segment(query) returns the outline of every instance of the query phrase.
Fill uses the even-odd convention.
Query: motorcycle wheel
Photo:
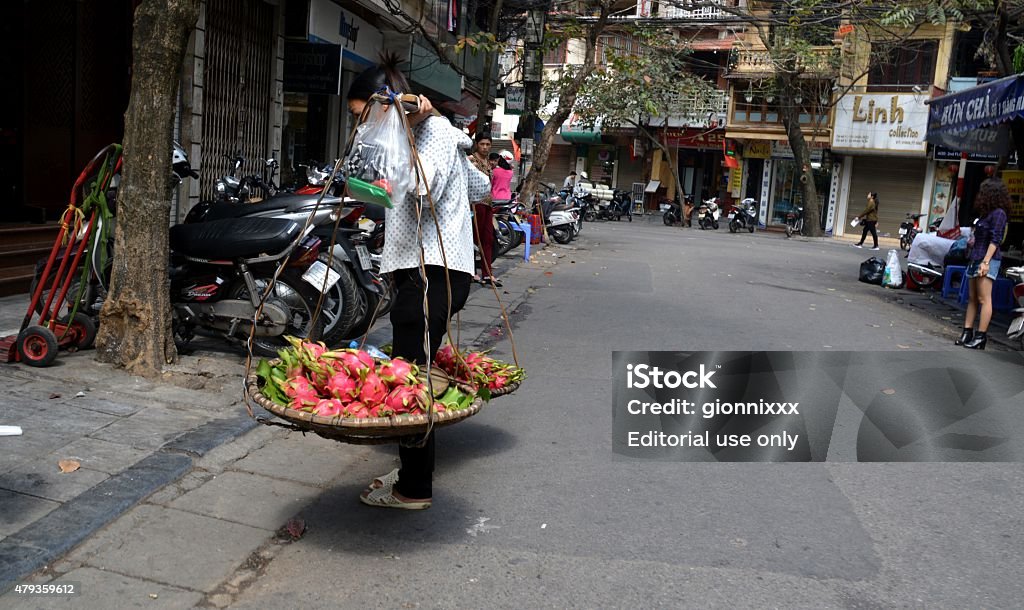
[[[713,220],[711,226],[712,226],[714,230],[718,230],[720,226],[718,221],[717,220]]]
[[[728,228],[730,233],[735,233],[738,231],[739,227],[739,222],[734,219],[729,222],[729,224]]]
[[[81,272],[81,265],[74,271],[74,277],[71,282],[65,297],[65,302],[57,313],[58,317],[65,316],[70,313],[70,309],[69,305],[79,292],[81,284],[80,280]],[[93,314],[88,309],[91,298],[92,287],[88,285],[78,307],[78,311],[91,315]],[[37,313],[41,313],[50,291],[45,287],[36,303],[34,310]],[[37,287],[41,271],[37,271],[31,281],[28,292],[29,297],[34,294]],[[47,282],[52,285],[53,279],[56,269],[51,270],[51,275]],[[51,303],[51,309],[55,304]]]
[[[663,216],[663,221],[664,225],[668,226],[672,226],[674,224],[674,220],[670,214],[670,213],[666,212]]]
[[[940,278],[940,276],[936,276],[931,274],[923,273],[914,269],[912,266],[908,266],[907,273],[911,280],[921,288],[926,288],[931,286],[937,282]]]
[[[360,288],[353,272],[347,263],[336,259],[327,252],[322,252],[317,259],[340,275],[339,279],[328,291],[324,296],[320,316],[324,321],[324,328],[322,334],[322,339],[329,348],[338,347],[345,336],[357,321]]]
[[[560,244],[568,244],[572,239],[571,230],[565,227],[558,227],[550,228],[549,232],[555,241]]]
[[[748,227],[748,231],[751,233],[753,233],[755,229],[754,224],[750,224]]]
[[[794,227],[792,223],[787,222],[785,226],[785,230],[787,238],[788,237],[792,237],[792,236],[794,232]]]
[[[286,309],[289,313],[289,320],[281,335],[254,337],[252,347],[255,354],[267,357],[276,356],[278,351],[290,345],[284,338],[284,334],[316,341],[320,339],[325,323],[323,315],[317,316],[314,322],[314,315],[320,294],[318,290],[303,280],[299,271],[292,269],[285,269],[279,276],[266,303],[273,303]],[[248,288],[240,278],[229,293],[228,298],[244,300],[249,300]],[[254,280],[258,289],[264,290],[271,280],[271,276],[255,276]]]
[[[596,221],[597,217],[593,211],[588,209],[584,214],[583,217],[584,220],[590,222]]]
[[[908,234],[900,237],[900,250],[909,250],[911,238]]]
[[[510,250],[516,248],[522,244],[525,234],[511,227],[512,220],[506,221],[506,224],[510,227],[511,233],[511,243]]]
[[[512,247],[512,233],[515,233],[505,221],[498,221],[498,228],[495,232],[495,256],[502,256],[508,252]]]

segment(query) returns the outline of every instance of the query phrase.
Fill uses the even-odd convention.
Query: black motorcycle
[[[798,206],[786,212],[785,230],[787,237],[791,237],[795,234],[802,234],[805,226],[804,219],[804,209],[802,206]]]
[[[729,222],[729,230],[731,234],[745,229],[753,233],[757,224],[757,209],[755,200],[751,198],[746,198],[738,204],[734,204],[727,215]]]

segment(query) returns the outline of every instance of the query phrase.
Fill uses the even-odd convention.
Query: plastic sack
[[[414,188],[416,172],[412,163],[412,153],[404,122],[403,112],[400,105],[373,103],[365,122],[357,127],[351,151],[346,158],[345,167],[350,184],[349,194],[358,200],[390,207],[405,201],[406,197]],[[360,197],[362,191],[371,196]]]
[[[850,225],[851,227],[855,227],[859,226],[860,222],[860,218],[855,218],[850,221]]]
[[[888,251],[886,264],[883,276],[882,285],[891,288],[901,288],[903,285],[903,272],[899,260],[899,256],[896,250],[892,249]]]
[[[876,257],[872,257],[860,264],[859,281],[870,284],[881,285],[883,280],[883,276],[886,265],[886,262]]]

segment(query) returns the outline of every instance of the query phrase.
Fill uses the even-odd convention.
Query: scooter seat
[[[253,204],[211,203],[202,214],[200,218],[188,222],[200,221],[204,222],[221,219],[260,215],[269,212],[294,213],[304,208],[312,208],[317,202],[319,195],[304,195],[284,194]],[[325,196],[320,205],[322,209],[337,206],[341,201],[340,197]]]
[[[201,259],[227,259],[254,258],[262,254],[276,254],[285,249],[297,236],[301,229],[300,225],[292,220],[271,218],[247,218],[227,219],[191,224],[182,224],[171,227],[169,236],[171,249],[178,254]]]

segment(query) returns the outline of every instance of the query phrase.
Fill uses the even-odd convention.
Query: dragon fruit
[[[500,389],[504,387],[507,383],[507,378],[498,374],[489,384],[488,387],[491,389]]]
[[[395,358],[381,365],[378,371],[378,376],[385,382],[392,386],[402,385],[415,378],[418,371],[418,367],[400,358]]]
[[[369,408],[363,402],[355,401],[348,404],[345,409],[346,415],[357,418],[364,418],[369,417]]]
[[[381,404],[387,395],[388,390],[387,386],[375,372],[371,372],[366,375],[360,390],[359,399],[365,404],[370,406]]]
[[[359,377],[360,379],[364,379],[368,373],[374,369],[374,363],[371,357],[367,353],[365,357],[369,359],[369,364],[366,363],[355,350],[341,350],[331,353],[336,355],[337,359],[340,364],[350,375]]]
[[[306,377],[296,377],[288,380],[284,387],[284,392],[286,396],[292,399],[291,407],[294,409],[301,409],[316,406],[320,400],[320,398],[315,388]]]
[[[421,386],[404,385],[393,389],[384,400],[384,404],[391,409],[397,414],[413,412],[417,410],[421,410],[423,405],[426,404],[426,393]]]
[[[341,401],[335,398],[336,399],[321,399],[313,409],[313,413],[325,417],[334,417],[343,415],[344,411],[344,406]]]
[[[336,398],[349,400],[355,398],[359,395],[359,388],[358,379],[349,375],[347,372],[338,372],[331,376],[326,385],[325,389],[328,393]]]

